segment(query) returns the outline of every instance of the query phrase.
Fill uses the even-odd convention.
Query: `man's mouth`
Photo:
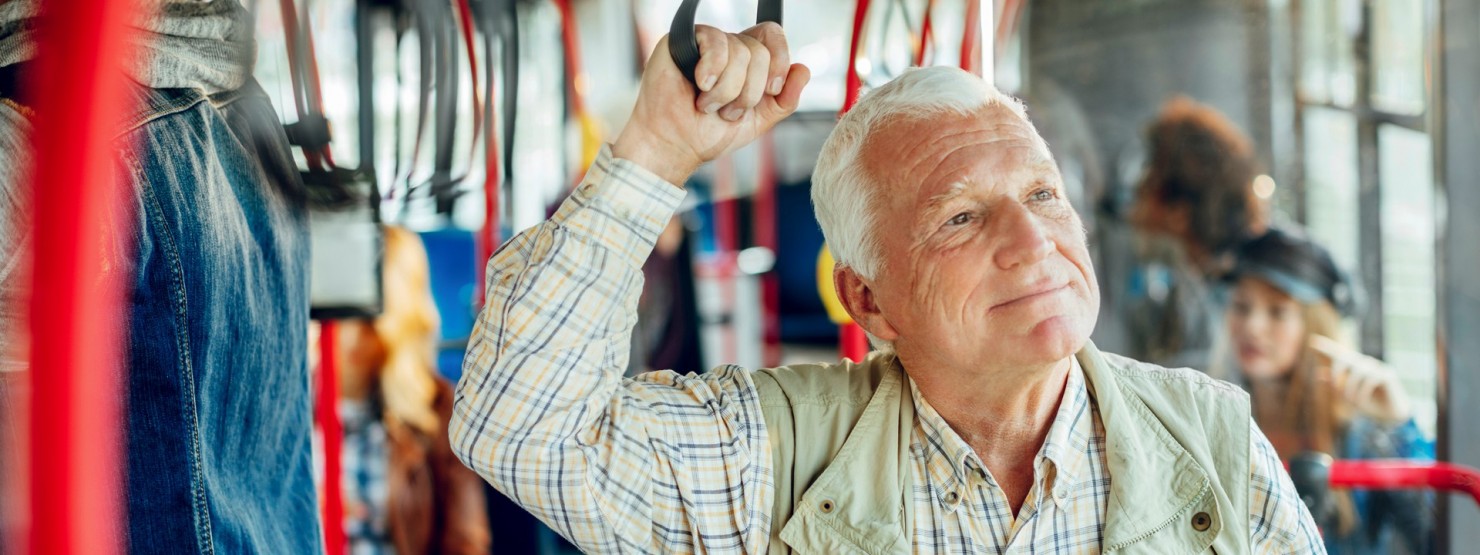
[[[1038,288],[1010,300],[998,304],[992,307],[993,309],[1006,308],[1025,303],[1057,293],[1068,288],[1069,284],[1055,284]]]

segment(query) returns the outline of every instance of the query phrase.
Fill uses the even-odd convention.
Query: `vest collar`
[[[889,365],[870,402],[830,465],[803,495],[795,511],[781,531],[780,538],[795,551],[805,553],[909,553],[913,523],[912,500],[906,496],[911,490],[910,444],[915,411],[902,366],[894,356],[874,356],[867,363]],[[1115,370],[1090,342],[1076,355],[1091,394],[1095,399],[1107,437],[1107,462],[1111,480],[1104,537],[1105,552],[1115,551],[1151,536],[1183,516],[1210,494],[1211,477],[1173,437],[1166,427],[1138,397],[1123,390]],[[1214,526],[1221,526],[1226,518],[1214,514]]]
[[[1103,543],[1106,552],[1115,551],[1149,536],[1185,516],[1211,492],[1212,480],[1208,470],[1201,467],[1141,399],[1123,389],[1117,371],[1091,342],[1076,355],[1085,373],[1092,396],[1096,399],[1106,434],[1107,465],[1111,478]],[[1225,517],[1214,514],[1214,526],[1221,527]]]

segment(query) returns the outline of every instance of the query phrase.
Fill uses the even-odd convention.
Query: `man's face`
[[[982,363],[1022,368],[1060,361],[1082,347],[1095,325],[1099,296],[1081,222],[1066,197],[1059,172],[1032,127],[1006,109],[993,106],[969,117],[950,116],[892,122],[872,137],[861,156],[879,189],[875,202],[882,263],[876,279],[869,283],[888,329],[870,331],[894,343],[900,354],[918,353],[959,364]]]

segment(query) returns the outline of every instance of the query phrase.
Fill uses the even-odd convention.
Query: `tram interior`
[[[826,293],[832,286],[810,198],[812,167],[848,96],[850,71],[864,93],[919,65],[975,67],[1000,90],[1022,100],[1057,162],[1069,200],[1083,220],[1103,300],[1092,340],[1099,349],[1158,364],[1194,368],[1252,391],[1256,418],[1294,418],[1303,408],[1281,412],[1239,363],[1265,354],[1246,332],[1259,306],[1241,287],[1234,245],[1209,245],[1208,236],[1253,239],[1272,229],[1286,230],[1325,251],[1342,277],[1335,294],[1357,299],[1329,331],[1339,343],[1331,365],[1382,373],[1412,441],[1380,457],[1345,450],[1333,458],[1396,458],[1480,466],[1473,391],[1479,391],[1476,256],[1464,254],[1480,236],[1469,218],[1480,196],[1474,165],[1480,116],[1480,25],[1480,7],[1463,0],[994,0],[812,0],[786,2],[784,27],[794,61],[812,70],[798,110],[762,140],[702,167],[687,183],[688,194],[647,261],[628,371],[700,372],[728,364],[751,368],[839,359],[851,339]],[[312,328],[307,358],[315,367],[357,342],[379,315],[397,310],[396,246],[405,230],[425,248],[436,374],[449,385],[458,383],[482,299],[484,263],[499,244],[553,215],[603,147],[619,135],[636,99],[644,65],[679,8],[680,0],[282,0],[241,0],[252,14],[256,78],[284,124],[303,123],[321,106],[336,172],[324,194],[341,196],[310,211]],[[1467,495],[1427,490],[1415,506],[1429,523],[1381,546],[1393,553],[1464,553],[1480,539],[1480,511]],[[576,553],[576,549],[513,502],[483,483],[491,553]],[[746,29],[755,19],[756,2],[711,0],[699,6],[697,21],[726,30]],[[9,470],[7,536],[26,536],[26,481],[14,463]],[[1283,458],[1309,447],[1295,425],[1260,423]],[[7,421],[24,428],[25,387],[11,384]],[[321,356],[323,330],[335,332],[340,351]],[[27,371],[23,361],[3,373],[16,385]],[[314,155],[293,149],[299,168],[312,168]],[[316,447],[324,450],[324,423],[316,416]],[[23,434],[5,452],[21,457]]]

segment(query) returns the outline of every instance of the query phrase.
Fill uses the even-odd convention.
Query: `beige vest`
[[[1111,482],[1102,549],[1103,553],[1248,553],[1249,545],[1250,414],[1247,395],[1233,386],[1190,370],[1171,370],[1098,351],[1091,343],[1077,355],[1104,425]],[[893,355],[875,353],[860,363],[789,366],[754,373],[772,450],[776,485],[770,553],[887,554],[912,552],[912,522],[910,446],[915,410],[902,367]]]

